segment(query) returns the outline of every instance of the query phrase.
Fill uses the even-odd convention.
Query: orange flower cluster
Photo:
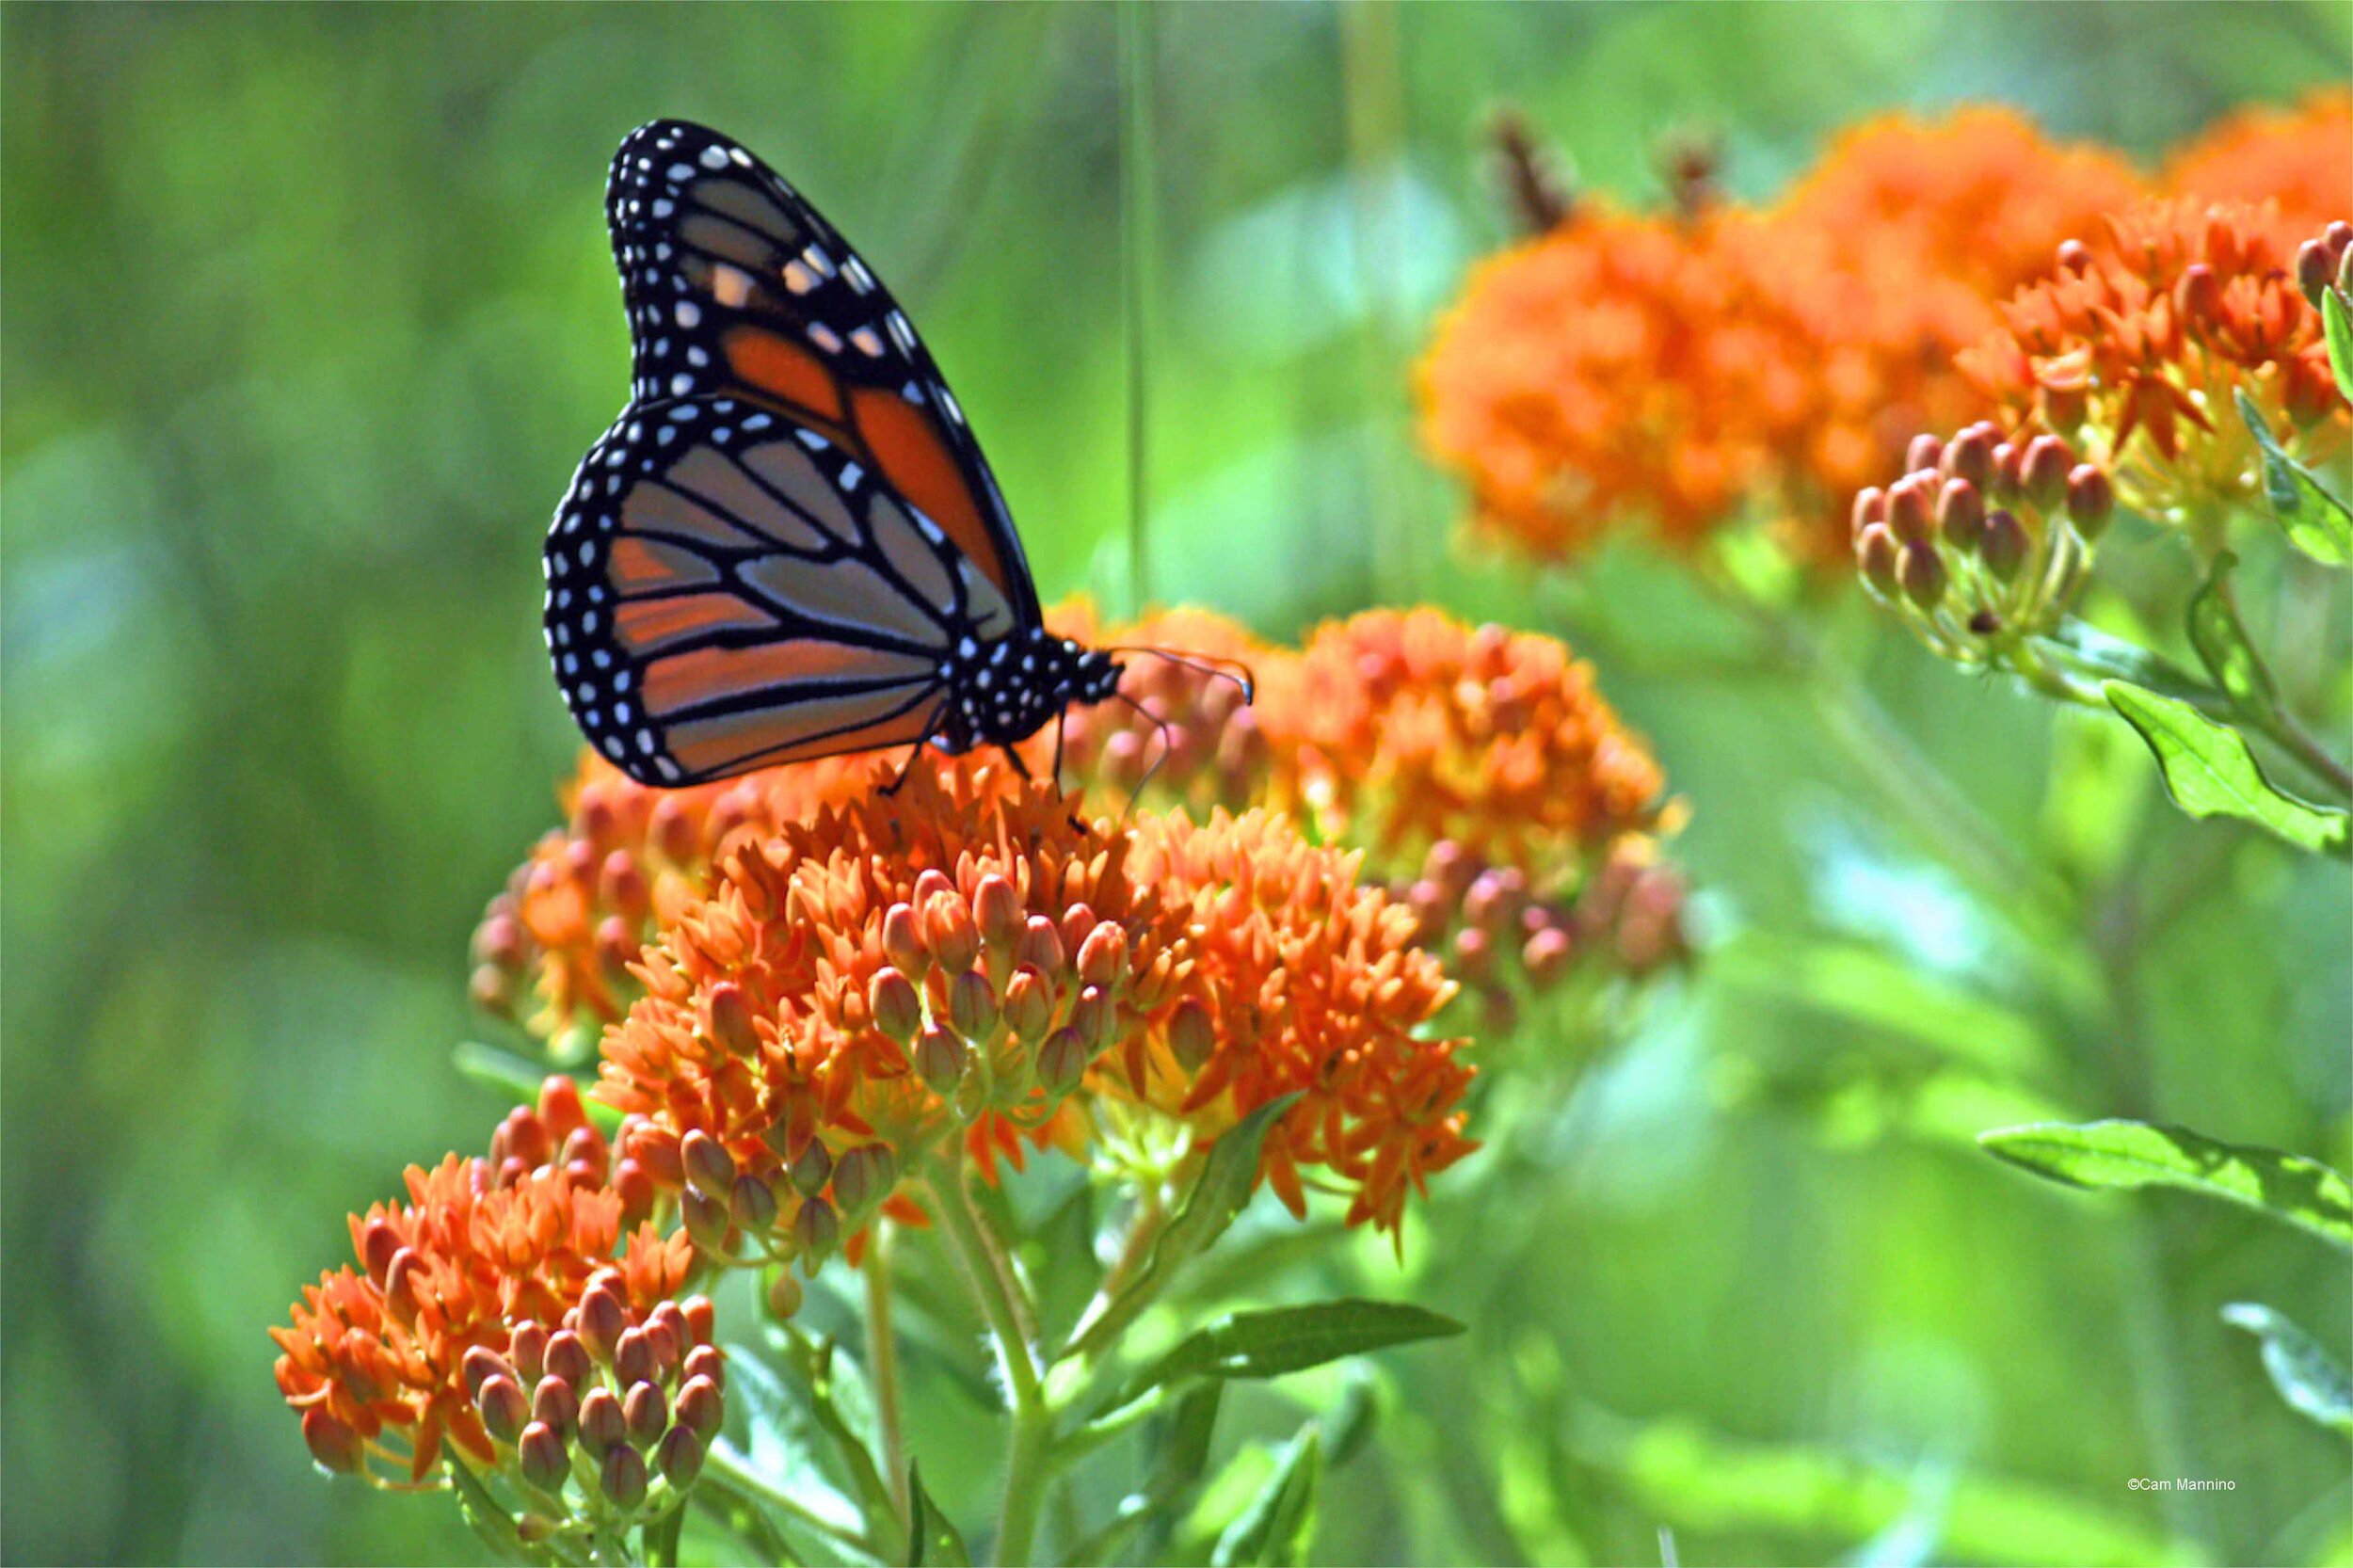
[[[1656,828],[1664,784],[1657,766],[1596,690],[1591,671],[1554,638],[1467,626],[1434,611],[1374,612],[1318,628],[1303,650],[1267,645],[1232,621],[1204,611],[1166,611],[1107,632],[1081,600],[1057,608],[1049,618],[1065,634],[1241,662],[1257,675],[1257,703],[1244,707],[1238,682],[1208,664],[1133,656],[1121,689],[1136,701],[1072,711],[1065,719],[1064,775],[1121,808],[1140,788],[1145,803],[1193,812],[1267,806],[1312,822],[1319,836],[1370,849],[1383,871],[1402,878],[1429,845],[1449,840],[1486,862],[1515,864],[1551,893],[1623,840]],[[569,825],[545,837],[491,906],[476,935],[475,997],[499,1012],[526,1012],[543,1035],[618,1019],[641,987],[630,968],[646,943],[700,899],[724,851],[808,823],[824,808],[867,798],[904,760],[864,756],[787,765],[719,784],[671,792],[646,789],[586,752],[568,794]],[[916,773],[968,779],[991,762],[924,754]],[[1024,746],[1030,767],[1042,776],[1053,763],[1050,732]]]
[[[1020,1154],[1024,1139],[1076,1149],[1088,1133],[1080,1087],[1157,1107],[1214,1135],[1251,1106],[1296,1087],[1322,1096],[1291,1112],[1269,1144],[1267,1176],[1294,1201],[1300,1163],[1321,1163],[1357,1194],[1353,1216],[1394,1226],[1403,1189],[1464,1150],[1453,1114],[1469,1073],[1452,1064],[1456,1044],[1410,1037],[1451,992],[1433,960],[1411,948],[1412,915],[1354,882],[1354,862],[1271,820],[1214,818],[1206,829],[1144,813],[1124,827],[1075,824],[1068,798],[984,764],[967,775],[918,771],[897,800],[862,799],[728,854],[706,900],[679,913],[640,963],[648,992],[605,1039],[602,1097],[626,1112],[620,1148],[682,1202],[689,1231],[715,1256],[750,1249],[812,1266],[893,1200],[901,1175],[948,1138],[963,1136],[984,1163]],[[1245,1006],[1271,1012],[1244,1029]]]
[[[2054,246],[2137,194],[2136,176],[2110,154],[2052,144],[2014,114],[1979,108],[1933,123],[1897,115],[1846,135],[1775,208],[1756,213],[1710,207],[1683,222],[1630,216],[1590,203],[1560,228],[1480,266],[1417,371],[1425,437],[1436,456],[1469,479],[1478,526],[1544,558],[1561,558],[1628,520],[1685,548],[1743,520],[1776,523],[1796,554],[1825,562],[1843,550],[1845,498],[1895,461],[1913,430],[1960,423],[1972,408],[1950,356],[1993,325],[1993,303],[2045,264]]]
[[[2311,461],[2325,461],[2345,447],[2349,411],[2334,388],[2318,314],[2298,287],[2292,240],[2283,240],[2275,209],[2184,200],[2153,202],[2110,222],[2097,244],[2069,243],[2055,276],[2023,290],[2002,307],[2003,327],[1960,358],[1962,370],[2012,424],[2059,433],[2112,471],[2122,500],[2145,515],[2182,525],[2211,544],[2230,505],[2261,493],[2260,454],[2233,407],[2237,393],[2249,394],[2288,448]]]
[[[2172,194],[2212,202],[2277,203],[2280,226],[2272,240],[2288,248],[2331,222],[2353,216],[2353,88],[2334,87],[2310,92],[2293,110],[2257,106],[2223,118],[2175,154],[2167,164],[2161,184]]]
[[[559,1322],[599,1281],[638,1320],[683,1288],[695,1259],[683,1238],[664,1239],[648,1224],[623,1238],[625,1199],[604,1181],[609,1152],[568,1079],[550,1078],[535,1111],[508,1118],[497,1160],[448,1158],[431,1171],[411,1167],[407,1174],[408,1202],[376,1205],[349,1222],[359,1270],[345,1265],[305,1289],[289,1327],[270,1331],[280,1351],[275,1375],[314,1456],[326,1467],[383,1479],[378,1465],[394,1465],[411,1482],[422,1481],[448,1442],[478,1463],[492,1464],[500,1451],[479,1411],[467,1372],[468,1356],[478,1350],[504,1351],[520,1322]]]

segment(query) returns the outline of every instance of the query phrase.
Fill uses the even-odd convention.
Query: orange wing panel
[[[674,760],[698,778],[746,768],[832,756],[914,743],[922,739],[937,708],[936,702],[921,703],[904,712],[892,712],[909,700],[911,689],[902,688],[789,709],[768,709],[686,724],[664,737]],[[799,739],[811,731],[840,731]]]
[[[831,680],[919,681],[930,679],[936,671],[930,660],[819,639],[796,638],[746,648],[708,647],[656,660],[645,671],[642,695],[648,711],[658,717],[700,703],[802,681]]]
[[[895,392],[879,389],[859,389],[852,394],[854,418],[859,434],[879,471],[899,492],[930,517],[1010,601],[1018,598],[1008,579],[1006,568],[961,468],[931,416]]]
[[[806,411],[823,421],[839,426],[843,417],[840,391],[832,374],[813,353],[769,330],[744,326],[728,330],[722,345],[733,375],[754,392]]]
[[[710,632],[740,630],[754,631],[774,628],[774,617],[733,594],[721,592],[694,594],[665,599],[626,600],[615,611],[617,630],[626,646],[641,654],[657,649],[660,646]]]

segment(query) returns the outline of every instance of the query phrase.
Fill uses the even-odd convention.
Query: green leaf
[[[727,1417],[731,1428],[741,1419],[746,1433],[743,1464],[780,1495],[789,1496],[827,1527],[856,1539],[865,1528],[865,1512],[817,1459],[826,1434],[817,1419],[808,1389],[796,1381],[789,1382],[750,1345],[729,1344]]]
[[[2267,716],[2278,712],[2277,690],[2271,676],[2249,636],[2237,612],[2229,578],[2238,563],[2232,552],[2218,552],[2208,578],[2190,600],[2186,625],[2191,641],[2210,675],[2243,714]]]
[[[444,1465],[459,1499],[461,1513],[482,1541],[508,1561],[536,1563],[551,1560],[549,1555],[523,1543],[513,1516],[502,1506],[467,1464],[451,1453]]]
[[[967,1568],[970,1561],[968,1548],[953,1524],[930,1497],[920,1480],[919,1464],[910,1460],[908,1480],[910,1510],[908,1568],[923,1568],[927,1564],[937,1564],[952,1568]]]
[[[2239,414],[2261,449],[2266,496],[2273,513],[2293,544],[2308,555],[2328,565],[2344,566],[2353,562],[2353,514],[2322,485],[2315,475],[2282,450],[2259,408],[2243,389],[2235,394]]]
[[[1199,1479],[1208,1463],[1213,1432],[1226,1384],[1218,1380],[1192,1385],[1176,1401],[1173,1412],[1155,1425],[1159,1437],[1152,1477],[1144,1488],[1122,1498],[1112,1520],[1075,1547],[1064,1560],[1073,1566],[1107,1563],[1141,1530],[1150,1529],[1164,1539],[1173,1525],[1176,1505]]]
[[[2279,1394],[2290,1406],[2319,1424],[2353,1435],[2353,1380],[2313,1338],[2289,1320],[2265,1304],[2237,1302],[2222,1308],[2222,1320],[2256,1336],[2261,1342],[2263,1364]]]
[[[2328,285],[2323,289],[2322,311],[2326,342],[2338,393],[2348,403],[2353,403],[2353,313],[2349,313],[2345,292],[2333,285]]]
[[[1215,1241],[1247,1205],[1258,1180],[1260,1153],[1267,1132],[1302,1096],[1295,1091],[1259,1106],[1216,1140],[1177,1212],[1165,1224],[1144,1261],[1120,1289],[1080,1325],[1056,1360],[1095,1352],[1119,1332],[1185,1262]]]
[[[1464,1324],[1410,1304],[1348,1298],[1311,1304],[1231,1313],[1190,1336],[1131,1378],[1108,1408],[1123,1406],[1157,1387],[1199,1378],[1264,1379],[1281,1376],[1349,1356],[1405,1343],[1462,1334]]]
[[[484,1042],[463,1041],[453,1049],[453,1063],[462,1077],[528,1105],[535,1104],[544,1082],[553,1070],[547,1064]]]
[[[2314,807],[2278,791],[2265,778],[2245,739],[2237,731],[2205,717],[2187,704],[2113,680],[2101,688],[2110,704],[2138,731],[2156,758],[2171,796],[2185,813],[2196,818],[2226,816],[2254,823],[2299,848],[2314,852],[2342,852],[2348,842],[2348,820],[2345,811]]]
[[[2050,1123],[1994,1129],[1980,1134],[1979,1144],[1995,1156],[2049,1179],[2089,1189],[2179,1188],[2260,1210],[2353,1251],[2353,1191],[2341,1174],[2313,1160],[2271,1149],[2224,1144],[2180,1128],[2113,1119],[2083,1125]]]
[[[1215,1568],[1230,1568],[1239,1564],[1289,1565],[1299,1563],[1313,1531],[1315,1496],[1321,1474],[1321,1437],[1313,1424],[1302,1429],[1279,1454],[1273,1471],[1253,1499],[1221,1534],[1210,1559]]]

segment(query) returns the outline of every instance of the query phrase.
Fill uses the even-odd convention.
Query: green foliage
[[[2116,680],[2101,687],[2108,701],[2142,737],[2156,759],[2173,799],[2192,817],[2228,816],[2260,825],[2290,843],[2308,851],[2344,853],[2348,843],[2346,811],[2312,806],[2276,789],[2265,777],[2242,734],[2203,715],[2188,704]]]
[[[2270,1149],[2224,1144],[2180,1128],[2117,1120],[2076,1126],[2050,1124],[1995,1129],[1984,1133],[1979,1142],[1997,1157],[2051,1179],[2087,1189],[2130,1189],[2160,1185],[2193,1192],[2262,1211],[2353,1251],[2353,1191],[2341,1174],[2311,1159]]]
[[[2353,1436],[2353,1378],[2303,1330],[2270,1307],[2252,1303],[2233,1303],[2222,1308],[2223,1320],[2256,1336],[2261,1344],[2263,1365],[2276,1390],[2290,1406],[2325,1427]]]
[[[2348,312],[2345,292],[2332,284],[2323,288],[2321,306],[2326,341],[2333,376],[2340,396],[2353,405],[2353,312]]]
[[[1316,1495],[1322,1468],[1321,1433],[1312,1424],[1302,1429],[1278,1453],[1272,1472],[1254,1497],[1219,1536],[1210,1559],[1215,1568],[1240,1568],[1247,1563],[1285,1568],[1301,1562],[1314,1528]]]
[[[1345,1357],[1421,1340],[1461,1335],[1465,1325],[1410,1304],[1347,1299],[1297,1306],[1231,1313],[1194,1332],[1128,1380],[1112,1406],[1129,1403],[1152,1390],[1197,1379],[1262,1379],[1278,1377]]]
[[[2283,451],[2261,410],[2243,389],[2237,394],[2238,414],[2261,447],[2266,496],[2275,518],[2290,540],[2307,555],[2327,565],[2343,567],[2353,563],[2353,512],[2323,485],[2316,475]]]
[[[909,1523],[907,1562],[910,1568],[924,1568],[925,1564],[941,1565],[945,1568],[964,1568],[972,1560],[965,1542],[953,1523],[928,1495],[920,1479],[920,1464],[910,1463],[908,1476]]]
[[[2231,578],[2238,564],[2236,556],[2226,551],[2217,554],[2208,578],[2190,600],[2186,617],[2190,639],[2210,676],[2241,713],[2270,719],[2280,713],[2277,685],[2242,623],[2231,586]]]

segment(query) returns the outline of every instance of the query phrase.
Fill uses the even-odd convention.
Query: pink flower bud
[[[1888,496],[1888,528],[1900,544],[1919,544],[1928,540],[1932,523],[1929,479],[1915,472],[1900,480],[1890,490]]]
[[[804,1289],[799,1281],[787,1270],[780,1270],[769,1284],[764,1299],[769,1311],[778,1321],[789,1321],[800,1309],[804,1297]]]
[[[1452,958],[1448,967],[1458,978],[1476,984],[1483,981],[1491,975],[1494,962],[1493,938],[1486,930],[1474,926],[1460,931],[1454,939]]]
[[[1531,982],[1540,986],[1552,984],[1567,968],[1573,952],[1567,933],[1558,927],[1546,926],[1529,936],[1522,949],[1522,964]]]
[[[546,1426],[568,1441],[578,1425],[579,1399],[572,1384],[561,1379],[548,1378],[541,1381],[534,1395],[532,1412],[535,1420]]]
[[[691,1485],[697,1477],[705,1460],[707,1450],[702,1438],[694,1428],[685,1425],[674,1426],[662,1439],[658,1452],[659,1467],[664,1478],[675,1487],[682,1489]]]
[[[889,963],[911,981],[920,983],[928,970],[931,956],[921,941],[915,908],[908,904],[893,904],[885,913],[881,934],[881,947]]]
[[[914,1053],[917,1072],[931,1090],[944,1099],[952,1097],[964,1073],[967,1048],[946,1030],[935,1025],[926,1028],[918,1038]]]
[[[1023,924],[1021,906],[1014,887],[1004,876],[993,872],[982,878],[976,887],[973,901],[974,920],[984,942],[995,952],[1008,951],[1019,938]]]
[[[1884,521],[1886,515],[1886,493],[1879,487],[1868,487],[1858,492],[1853,499],[1850,520],[1851,537],[1859,539],[1864,529],[1873,523]]]
[[[2032,542],[2021,521],[2008,509],[1997,509],[1988,515],[1980,547],[1980,556],[1988,570],[2001,583],[2008,584],[2014,581],[2031,551]]]
[[[2068,475],[2073,464],[2072,456],[2065,442],[2056,436],[2044,435],[2035,439],[2028,446],[2021,468],[2021,484],[2025,494],[2037,506],[2047,511],[2059,504],[2065,494]]]
[[[2299,289],[2314,310],[2322,309],[2323,292],[2332,280],[2336,270],[2335,260],[2325,244],[2318,240],[2306,240],[2298,248],[2296,259],[2296,275]]]
[[[821,1192],[831,1178],[833,1168],[833,1156],[822,1141],[813,1139],[792,1162],[791,1172],[792,1187],[803,1198],[813,1198]]]
[[[600,1471],[600,1486],[605,1497],[621,1509],[633,1510],[644,1502],[649,1479],[642,1456],[626,1442],[617,1442],[605,1451]]]
[[[1906,465],[1908,472],[1937,470],[1943,455],[1943,443],[1935,435],[1924,432],[1913,436],[1907,448]]]
[[[560,1491],[569,1475],[570,1464],[567,1448],[568,1433],[556,1432],[543,1422],[535,1421],[526,1425],[518,1441],[519,1468],[523,1480],[540,1492],[551,1494]]]
[[[696,1128],[687,1132],[681,1142],[681,1155],[688,1184],[707,1196],[725,1197],[732,1188],[737,1173],[736,1163],[723,1144],[707,1133]]]
[[[1127,977],[1128,959],[1128,940],[1125,929],[1109,920],[1096,924],[1080,947],[1078,957],[1078,968],[1081,980],[1090,985],[1110,989],[1116,988]]]
[[[680,1304],[680,1310],[689,1327],[693,1340],[698,1346],[711,1344],[715,1329],[715,1308],[709,1297],[699,1294],[686,1298]]]
[[[1942,538],[1964,554],[1973,553],[1981,540],[1985,510],[1978,488],[1967,479],[1955,478],[1946,481],[1938,499],[1937,513],[1938,532]]]
[[[678,1420],[708,1439],[715,1436],[723,1425],[724,1408],[720,1386],[706,1375],[697,1374],[690,1376],[679,1394],[676,1410]],[[791,1278],[789,1273],[779,1277]]]
[[[1051,1093],[1064,1093],[1076,1087],[1082,1078],[1091,1057],[1076,1028],[1065,1027],[1053,1032],[1040,1048],[1037,1064],[1038,1075]]]
[[[544,1358],[544,1375],[569,1383],[577,1386],[586,1382],[593,1373],[593,1359],[580,1336],[570,1329],[559,1329],[549,1336]]]
[[[626,1417],[619,1400],[610,1388],[600,1385],[589,1390],[581,1400],[578,1422],[580,1443],[590,1454],[600,1457],[625,1439],[627,1431]]]
[[[2069,474],[2066,506],[2069,517],[2077,533],[2089,543],[2096,543],[2111,520],[2115,500],[2113,488],[2105,472],[2095,464],[2078,464]]]
[[[1168,1038],[1171,1050],[1180,1066],[1189,1074],[1198,1073],[1213,1054],[1216,1045],[1213,1024],[1206,1008],[1199,1000],[1188,998],[1178,1005],[1169,1022]]]
[[[869,985],[869,1001],[875,1027],[886,1036],[904,1048],[910,1044],[922,1022],[921,1001],[911,981],[896,968],[887,966],[876,972]]]
[[[646,878],[627,850],[615,849],[603,861],[599,880],[600,901],[629,921],[642,920],[651,910],[650,889]]]
[[[2221,312],[2222,293],[2220,280],[2211,265],[2202,262],[2193,264],[2185,270],[2176,287],[2175,299],[2182,322],[2194,338],[2202,338],[2212,328]]]
[[[1884,598],[1893,598],[1897,590],[1897,569],[1898,547],[1891,532],[1882,523],[1867,526],[1856,546],[1857,569],[1872,590]]]
[[[859,1214],[885,1195],[877,1146],[861,1145],[846,1150],[836,1164],[833,1181],[834,1198],[843,1211],[855,1215]]]
[[[715,1256],[726,1256],[731,1250],[731,1216],[729,1199],[713,1196],[690,1187],[680,1195],[680,1215],[684,1227],[695,1243],[704,1251]]]
[[[1041,1039],[1050,1020],[1053,1004],[1051,987],[1039,970],[1025,965],[1009,978],[1004,998],[1003,1017],[1008,1028],[1022,1040],[1032,1042]]]
[[[461,1370],[471,1396],[478,1399],[483,1384],[495,1376],[504,1376],[512,1381],[516,1379],[516,1370],[505,1358],[488,1347],[476,1346],[466,1351],[461,1362]]]
[[[639,1444],[650,1445],[657,1441],[668,1424],[668,1412],[662,1389],[652,1381],[639,1381],[630,1385],[623,1401],[624,1419],[631,1437]]]
[[[1965,480],[1982,492],[1992,481],[1993,450],[1996,444],[1996,433],[1990,424],[1981,423],[1964,429],[1946,447],[1941,470],[1950,479]]]
[[[584,1292],[577,1308],[577,1330],[581,1341],[597,1361],[609,1365],[617,1350],[619,1339],[628,1326],[627,1311],[621,1297],[609,1281],[599,1280]]]
[[[1933,545],[1913,544],[1902,548],[1898,560],[1898,578],[1905,596],[1921,610],[1931,610],[1943,600],[1948,582],[1948,574],[1940,555]]]
[[[957,976],[949,988],[949,1013],[951,1021],[956,1032],[970,1040],[982,1040],[995,1029],[999,1015],[997,1000],[986,975],[977,970],[968,970]]]
[[[1048,976],[1057,974],[1064,964],[1065,951],[1053,922],[1043,916],[1032,916],[1026,923],[1024,933],[1016,951],[1017,961]]]
[[[840,1222],[833,1207],[821,1197],[812,1197],[805,1200],[794,1219],[793,1238],[801,1253],[811,1259],[821,1260],[830,1253],[840,1239]]]
[[[476,1397],[476,1407],[485,1428],[499,1442],[514,1442],[532,1415],[531,1403],[517,1382],[511,1376],[502,1373],[491,1377],[483,1384]]]
[[[2092,264],[2093,256],[2089,247],[2079,240],[2071,238],[2060,245],[2057,251],[2057,263],[2063,272],[2073,275],[2078,275],[2088,270]]]
[[[1078,1034],[1090,1058],[1109,1046],[1115,1035],[1117,1021],[1116,1004],[1100,986],[1087,985],[1072,1007],[1071,1027]]]
[[[357,1432],[330,1413],[321,1404],[305,1410],[301,1421],[302,1436],[312,1457],[323,1467],[335,1473],[354,1473],[360,1469],[364,1459],[364,1447]]]
[[[544,1359],[550,1336],[546,1326],[535,1320],[525,1320],[516,1326],[510,1337],[509,1353],[511,1364],[519,1368],[523,1382],[536,1383],[544,1372]]]
[[[749,1173],[737,1177],[729,1194],[728,1212],[734,1224],[747,1233],[764,1233],[774,1222],[778,1210],[778,1203],[768,1183]]]
[[[711,1037],[730,1054],[740,1058],[757,1057],[760,1044],[750,1001],[738,984],[731,981],[722,981],[711,988],[709,1002]]]

